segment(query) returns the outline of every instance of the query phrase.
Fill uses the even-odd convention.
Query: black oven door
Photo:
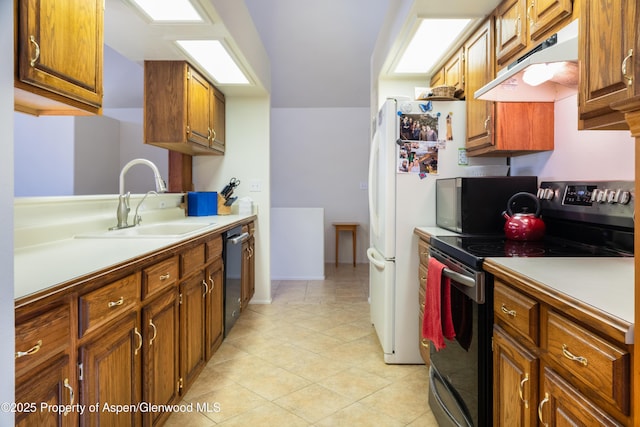
[[[478,303],[465,292],[468,286],[451,280],[451,309],[456,338],[446,341],[446,347],[437,352],[432,345],[430,352],[431,361],[430,376],[429,404],[440,426],[490,426],[492,422],[492,364],[491,339],[493,318],[492,307],[492,283],[485,283],[492,279],[486,275],[485,280],[483,303]]]

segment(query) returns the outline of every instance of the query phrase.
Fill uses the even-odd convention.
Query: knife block
[[[219,193],[218,196],[218,209],[217,214],[220,215],[230,215],[231,213],[231,207],[229,206],[225,206],[225,200]]]

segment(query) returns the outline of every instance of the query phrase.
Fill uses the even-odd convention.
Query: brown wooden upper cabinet
[[[640,69],[637,58],[640,41],[635,35],[637,30],[637,2],[632,0],[613,0],[604,8],[601,3],[592,0],[583,0],[580,19],[579,40],[580,79],[579,88],[579,129],[628,129],[623,113],[611,109],[610,104],[626,100],[639,94],[638,80]]]
[[[517,54],[522,54],[534,47],[556,31],[558,24],[571,19],[573,8],[572,0],[505,0],[495,9],[496,41],[496,61],[499,68],[506,65],[517,58]]]
[[[103,26],[104,4],[103,0],[70,0],[66,1],[46,0],[15,0],[15,73],[14,86],[15,110],[34,115],[77,115],[100,114],[103,95]]]
[[[464,44],[465,60],[465,83],[467,118],[467,137],[466,148],[469,156],[513,156],[554,149],[554,103],[533,103],[527,102],[505,103],[477,100],[472,95],[493,78],[493,22],[490,17]]]
[[[430,82],[431,87],[442,85],[455,86],[456,88],[456,97],[460,98],[464,97],[465,84],[464,67],[464,49],[460,48],[457,52],[448,59],[444,66],[433,75]]]
[[[201,74],[185,61],[145,61],[144,74],[145,85],[144,96],[144,143],[162,147],[189,155],[217,155],[224,154],[225,144],[225,99],[223,94]]]

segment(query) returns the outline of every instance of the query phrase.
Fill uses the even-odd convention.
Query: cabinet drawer
[[[144,298],[157,293],[170,286],[174,285],[177,281],[179,273],[178,261],[178,257],[176,256],[144,269],[142,273],[143,288],[142,293]]]
[[[511,329],[520,334],[528,341],[536,345],[538,344],[539,328],[539,303],[525,295],[505,285],[497,279],[494,284],[494,316],[496,322]]]
[[[71,330],[70,315],[70,307],[67,303],[24,321],[18,321],[15,328],[15,365],[16,377],[31,370],[36,366],[50,357],[67,350],[69,346],[69,338]]]
[[[610,343],[566,318],[548,309],[544,326],[546,330],[546,340],[541,347],[548,352],[548,356],[561,367],[565,369],[578,379],[583,382],[583,389],[592,390],[626,414],[629,414],[629,408],[630,356],[628,352]]]
[[[420,264],[424,265],[426,269],[428,267],[429,257],[429,251],[430,245],[425,241],[421,239],[418,242],[418,248]]]
[[[203,244],[194,247],[185,251],[181,256],[181,277],[184,277],[197,270],[202,268],[205,262],[205,245]]]
[[[217,236],[206,243],[206,256],[207,262],[211,261],[222,256],[223,243],[222,236]]]
[[[124,313],[135,308],[139,300],[140,290],[140,273],[136,273],[104,286],[96,290],[79,297],[79,322],[80,336],[84,335]]]

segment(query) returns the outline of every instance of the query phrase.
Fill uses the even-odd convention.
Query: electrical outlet
[[[252,180],[250,181],[249,190],[251,192],[261,192],[262,190],[262,185],[261,180]]]
[[[159,204],[159,208],[162,209],[166,208],[166,202],[164,201],[160,201]]]

